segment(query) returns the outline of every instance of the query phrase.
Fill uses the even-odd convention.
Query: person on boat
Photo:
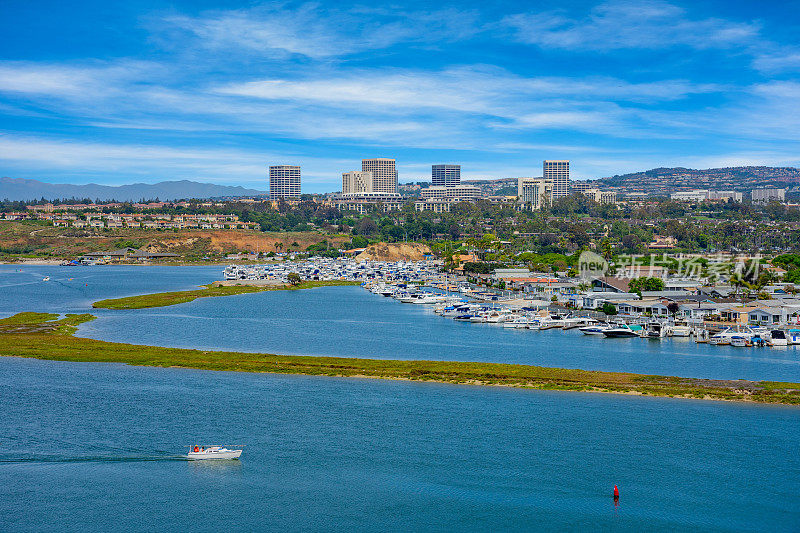
[[[194,451],[195,453],[199,452],[199,448],[196,444],[194,447]]]

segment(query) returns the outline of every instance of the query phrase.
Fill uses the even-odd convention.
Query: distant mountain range
[[[75,198],[96,200],[137,201],[144,199],[176,200],[183,199],[199,199],[264,195],[266,192],[235,186],[227,186],[183,180],[179,181],[168,181],[152,184],[137,183],[128,185],[114,186],[94,184],[80,185],[47,183],[32,179],[0,177],[0,200],[37,200],[43,198],[50,200]]]

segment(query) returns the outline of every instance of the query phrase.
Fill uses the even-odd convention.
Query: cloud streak
[[[609,51],[623,49],[657,49],[675,46],[682,46],[700,49],[738,47],[757,38],[760,28],[756,23],[739,23],[719,18],[689,18],[685,10],[673,4],[658,0],[614,0],[597,5],[583,18],[568,17],[560,11],[515,14],[505,17],[502,23],[513,30],[516,38],[522,42],[548,48],[585,51]]]
[[[183,37],[182,42],[188,37],[195,46],[218,51],[236,51],[262,57],[279,58],[296,55],[318,60],[350,55],[365,51],[383,49],[399,43],[424,44],[434,42],[461,40],[480,32],[478,12],[451,8],[429,11],[409,11],[377,8],[345,10],[323,7],[319,4],[307,3],[294,8],[283,4],[264,4],[248,9],[207,11],[198,16],[174,15],[158,19],[151,24],[157,31],[174,41],[176,35]]]

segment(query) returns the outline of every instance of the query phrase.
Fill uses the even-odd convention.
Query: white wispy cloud
[[[579,18],[569,17],[562,11],[514,14],[504,18],[502,23],[513,30],[518,41],[543,47],[571,50],[596,51],[638,48],[652,49],[676,46],[687,46],[700,49],[737,47],[756,38],[761,27],[755,23],[736,22],[720,18],[691,18],[683,8],[667,2],[658,0],[613,0],[598,5],[590,9],[586,16]]]
[[[762,48],[757,52],[753,61],[753,66],[758,70],[768,73],[778,73],[788,71],[796,71],[800,70],[800,49],[791,47],[784,47],[772,51],[764,52]]]
[[[206,11],[198,16],[174,15],[155,19],[150,26],[163,34],[162,41],[174,40],[176,32],[190,36],[193,45],[206,49],[235,51],[267,57],[280,57],[294,54],[314,59],[324,59],[384,48],[400,43],[424,43],[463,39],[480,31],[479,16],[475,11],[451,8],[427,11],[408,11],[400,9],[363,8],[349,9],[323,8],[320,4],[308,3],[295,7],[283,3],[260,4],[248,9]]]
[[[640,102],[673,101],[695,94],[719,91],[723,88],[712,84],[694,84],[684,80],[669,80],[640,83],[631,83],[621,79],[609,77],[568,78],[546,77],[522,77],[496,67],[479,65],[464,67],[454,67],[439,71],[401,70],[397,69],[350,70],[345,76],[335,74],[314,79],[270,79],[231,84],[217,89],[218,93],[274,100],[314,101],[341,105],[367,105],[385,108],[439,108],[463,111],[493,113],[495,109],[510,101],[535,98],[571,97],[583,100],[604,98]]]
[[[169,70],[165,65],[121,63],[90,67],[0,63],[0,72],[7,74],[0,82],[0,93],[11,92],[52,112],[69,115],[82,124],[108,128],[194,132],[265,132],[290,138],[317,139],[347,139],[375,143],[422,147],[435,146],[491,149],[491,144],[479,140],[481,128],[514,128],[524,130],[559,129],[590,130],[624,136],[635,131],[635,135],[653,119],[646,114],[649,105],[723,90],[713,84],[694,84],[682,79],[634,83],[610,77],[566,78],[542,77],[526,78],[496,67],[482,65],[453,67],[442,70],[322,68],[298,78],[262,79],[215,86],[168,86]],[[34,82],[3,81],[52,79],[57,81],[41,86]],[[617,101],[637,109],[624,109]]]
[[[113,62],[88,61],[84,64],[79,65],[44,63],[27,61],[0,61],[0,93],[6,93],[76,99],[84,97],[91,99],[103,94],[110,96],[118,89],[125,85],[146,83],[157,73],[164,74],[164,66],[151,62],[122,60]]]

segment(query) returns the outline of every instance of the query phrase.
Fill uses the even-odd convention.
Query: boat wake
[[[174,461],[186,461],[186,455],[116,456],[84,456],[70,457],[50,455],[33,455],[24,457],[0,457],[0,464],[34,464],[38,463],[47,464],[72,463],[110,463],[133,462]]]

